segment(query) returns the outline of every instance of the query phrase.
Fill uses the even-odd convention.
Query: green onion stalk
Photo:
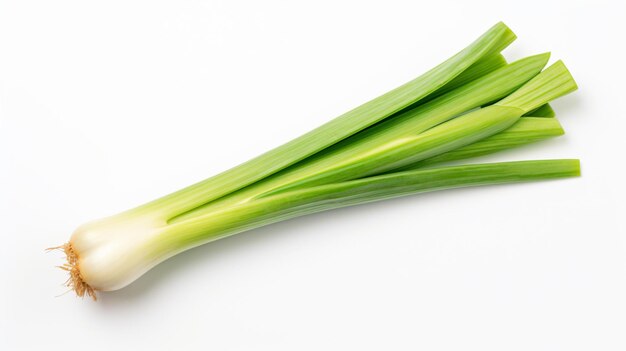
[[[579,176],[579,161],[571,159],[523,161],[449,166],[447,162],[472,158],[562,135],[563,130],[549,102],[576,90],[577,86],[564,64],[560,60],[545,69],[550,54],[538,54],[508,64],[501,53],[516,37],[504,23],[498,23],[463,50],[421,76],[340,116],[289,142],[238,166],[176,192],[119,214],[84,224],[75,231],[67,243],[59,247],[67,255],[67,262],[61,267],[71,274],[67,284],[81,297],[86,295],[96,299],[96,291],[110,291],[123,288],[166,259],[194,247],[251,229],[307,214],[413,194],[462,187],[541,180]]]

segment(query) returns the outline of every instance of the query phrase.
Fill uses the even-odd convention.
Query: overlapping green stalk
[[[155,265],[173,255],[202,244],[260,226],[311,213],[416,193],[459,187],[579,176],[578,160],[548,160],[440,167],[435,165],[488,154],[564,134],[549,102],[576,89],[576,84],[562,62],[557,62],[544,70],[550,55],[542,53],[508,64],[500,52],[516,38],[504,24],[499,23],[458,54],[416,79],[355,109],[296,139],[228,171],[132,210],[81,226],[64,247],[68,257],[66,268],[72,275],[69,285],[80,295],[88,294],[95,297],[95,290],[115,290],[129,284]]]
[[[289,142],[236,167],[141,207],[141,211],[160,212],[163,218],[168,218],[193,209],[198,206],[233,192],[277,172],[367,128],[418,102],[452,81],[470,67],[481,60],[496,55],[514,41],[517,36],[503,23],[498,23],[490,29],[473,43],[449,59],[417,78],[340,116],[317,128]],[[501,62],[495,59],[495,66]]]
[[[173,225],[160,236],[160,249],[154,251],[158,255],[173,255],[193,246],[251,229],[291,218],[322,211],[424,192],[481,185],[510,183],[580,176],[579,161],[570,159],[555,160],[523,161],[456,166],[399,172],[318,186],[304,188],[273,195],[224,210],[196,217]]]

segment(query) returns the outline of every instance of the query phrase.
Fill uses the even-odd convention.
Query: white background
[[[626,248],[624,162],[626,119],[624,61],[624,1],[409,1],[297,3],[293,1],[1,1],[0,6],[0,279],[0,350],[383,350],[626,350]],[[497,160],[574,157],[582,159],[584,177],[559,181],[449,191],[401,199],[320,214],[267,227],[198,248],[165,262],[124,290],[100,295],[98,303],[63,294],[65,274],[53,266],[63,262],[60,253],[44,254],[44,248],[63,243],[80,223],[124,210],[224,170],[284,142],[416,76],[460,50],[500,19],[509,25],[520,37],[505,53],[510,60],[546,51],[565,61],[581,86],[579,92],[553,103],[567,136],[486,159]]]

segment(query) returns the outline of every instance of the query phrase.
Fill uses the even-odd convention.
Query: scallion
[[[169,195],[114,216],[84,224],[75,231],[68,243],[60,247],[67,255],[67,263],[61,267],[70,272],[69,286],[80,296],[89,295],[95,299],[97,291],[116,290],[128,285],[154,266],[172,256],[196,246],[247,230],[286,219],[321,211],[423,192],[451,188],[579,176],[579,160],[548,160],[453,166],[431,168],[436,164],[488,154],[562,134],[562,129],[555,117],[549,102],[576,89],[575,82],[561,60],[544,70],[550,54],[531,56],[509,64],[500,53],[516,37],[505,24],[498,23],[468,47],[423,75],[347,113],[296,139],[232,169]]]

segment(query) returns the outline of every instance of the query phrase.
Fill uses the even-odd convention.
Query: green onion
[[[68,284],[80,296],[89,295],[95,299],[97,291],[116,290],[128,285],[154,266],[172,256],[196,246],[247,230],[286,219],[326,210],[423,192],[462,187],[579,176],[579,160],[549,160],[454,166],[423,169],[427,166],[491,153],[562,134],[562,128],[555,118],[549,102],[576,89],[576,84],[563,63],[559,61],[542,71],[549,58],[549,53],[531,56],[509,64],[500,53],[516,37],[503,23],[498,23],[469,46],[438,66],[412,81],[354,109],[310,132],[239,166],[169,195],[114,216],[84,224],[75,231],[68,243],[60,247],[67,255],[67,262],[62,268],[70,273]]]

